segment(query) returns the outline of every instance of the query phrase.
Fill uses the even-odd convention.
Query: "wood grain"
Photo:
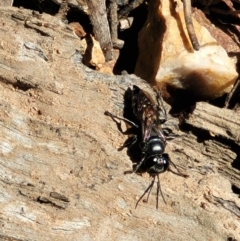
[[[238,111],[234,111],[224,108],[219,108],[204,102],[197,103],[193,113],[186,119],[186,123],[200,129],[206,130],[212,135],[220,136],[227,139],[231,140],[240,145],[240,114]]]
[[[91,0],[87,0],[86,2],[88,6],[89,10],[90,17],[96,39],[99,41],[101,48],[102,49],[106,59],[106,61],[110,61],[113,57],[112,49],[113,47],[107,18],[106,5],[105,0],[101,0],[95,1]]]
[[[189,175],[189,178],[180,177],[170,172],[160,175],[161,186],[167,205],[160,199],[159,210],[156,210],[155,187],[147,203],[140,202],[138,208],[134,209],[136,202],[152,180],[147,174],[139,175],[124,175],[123,172],[132,168],[131,156],[127,155],[127,150],[117,151],[126,138],[118,130],[116,124],[103,113],[107,110],[122,116],[124,106],[132,104],[124,102],[124,95],[127,89],[134,84],[152,93],[147,83],[133,75],[116,76],[99,73],[88,68],[82,64],[81,48],[79,39],[68,26],[47,14],[33,15],[31,11],[13,8],[0,8],[0,36],[1,40],[0,57],[0,151],[0,240],[7,240],[99,240],[215,240],[240,239],[239,208],[239,194],[233,191],[232,184],[239,188],[239,151],[233,143],[224,143],[219,137],[203,138],[191,128],[183,131],[177,129],[178,119],[170,117],[166,125],[173,128],[179,137],[168,143],[166,150],[175,164]]]

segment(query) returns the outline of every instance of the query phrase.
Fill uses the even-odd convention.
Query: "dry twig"
[[[183,0],[184,9],[184,13],[185,21],[189,37],[191,41],[192,45],[195,51],[200,49],[200,46],[196,36],[192,20],[191,4],[190,0]]]

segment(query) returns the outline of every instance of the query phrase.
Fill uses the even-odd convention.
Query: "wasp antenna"
[[[151,184],[153,185],[150,185],[151,187],[149,190],[146,200],[144,200],[147,204],[151,191],[155,181],[155,177],[154,175],[153,180]]]
[[[150,194],[150,193],[155,181],[155,178],[154,178],[149,186],[138,200],[135,206],[135,210],[137,208],[138,204],[149,190],[149,194]],[[150,196],[148,195],[146,203],[148,201],[148,197]]]
[[[156,209],[158,209],[158,204],[159,190],[160,192],[162,197],[164,202],[165,202],[166,205],[167,203],[165,199],[162,191],[161,188],[160,182],[159,175],[157,175],[157,180],[158,178],[157,185],[157,189],[156,204]]]
[[[141,160],[136,166],[133,172],[136,173],[139,169],[140,167],[143,163],[145,159],[145,155],[144,155]]]

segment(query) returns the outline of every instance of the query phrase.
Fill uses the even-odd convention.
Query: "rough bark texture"
[[[233,141],[240,145],[240,115],[239,111],[233,111],[228,109],[222,108],[224,109],[220,109],[214,106],[212,106],[206,103],[197,103],[193,113],[186,119],[186,123],[187,123],[197,128],[198,128],[209,131],[212,136],[220,136],[222,137]]]
[[[123,143],[126,138],[119,133],[115,122],[103,114],[105,109],[122,116],[124,94],[127,88],[134,83],[145,89],[150,90],[144,81],[134,76],[113,76],[101,74],[86,68],[81,62],[79,39],[70,28],[57,19],[48,15],[32,15],[32,11],[12,8],[0,8],[0,105],[1,109],[0,116],[1,129],[0,134],[0,240],[56,240],[179,240],[240,240],[240,211],[239,190],[240,186],[239,163],[239,147],[232,141],[223,141],[216,137],[200,137],[194,132],[177,132],[181,136],[168,143],[167,151],[176,165],[188,173],[189,178],[184,178],[169,172],[160,175],[161,185],[167,204],[160,201],[159,210],[155,209],[155,199],[156,189],[151,193],[149,203],[141,202],[136,210],[135,203],[151,181],[148,175],[123,175],[124,171],[131,169],[132,163],[126,151],[118,152],[117,148]],[[167,124],[177,124],[177,119],[170,119]]]
[[[0,6],[5,6],[3,7],[12,6],[13,0],[0,0]]]
[[[86,0],[89,10],[91,22],[93,26],[94,33],[96,37],[99,42],[105,56],[106,61],[110,61],[113,57],[112,48],[113,48],[112,43],[107,17],[106,6],[105,0],[91,1],[93,0]]]

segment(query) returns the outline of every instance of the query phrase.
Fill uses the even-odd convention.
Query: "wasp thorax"
[[[150,154],[162,154],[164,152],[165,148],[165,143],[158,137],[154,137],[150,138],[150,139],[148,143],[147,149],[146,151]]]

